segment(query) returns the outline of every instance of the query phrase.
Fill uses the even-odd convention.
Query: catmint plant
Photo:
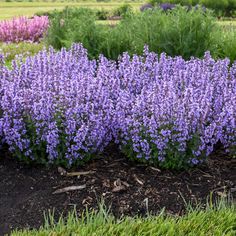
[[[203,59],[193,58],[185,60],[181,57],[170,57],[163,53],[159,55],[149,51],[146,46],[142,56],[135,55],[131,57],[127,52],[121,55],[118,61],[112,61],[101,55],[98,60],[90,60],[85,49],[79,44],[73,44],[69,50],[55,51],[52,47],[48,50],[43,50],[34,56],[27,57],[24,61],[21,57],[12,62],[11,68],[5,66],[4,57],[0,54],[0,131],[1,143],[8,145],[10,152],[21,159],[43,163],[57,163],[68,165],[84,162],[103,150],[112,142],[118,144],[122,152],[130,159],[149,163],[167,168],[177,169],[202,163],[215,149],[217,144],[221,143],[227,152],[232,156],[236,156],[236,64],[231,65],[228,59],[215,61],[207,51]]]

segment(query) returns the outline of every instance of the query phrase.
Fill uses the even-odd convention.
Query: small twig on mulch
[[[69,177],[73,176],[77,176],[86,175],[93,174],[96,172],[94,171],[83,171],[79,172],[69,172],[68,171],[67,176],[71,176]]]
[[[72,172],[67,172],[64,168],[60,167],[58,167],[58,171],[61,175],[65,176],[74,177],[72,176],[77,176],[86,175],[93,174],[96,172],[94,171],[88,171]]]
[[[161,170],[157,168],[150,166],[149,168],[155,171],[160,172],[161,172]]]
[[[60,189],[57,190],[52,193],[53,194],[58,194],[67,192],[72,191],[81,190],[87,187],[85,186],[87,185],[81,185],[79,186],[71,186]]]
[[[120,179],[116,179],[118,180],[114,181],[114,189],[113,187],[112,192],[119,192],[127,190],[127,189],[129,186],[129,184],[127,182],[123,181],[120,180]]]
[[[142,181],[138,178],[136,174],[133,175],[134,178],[137,182],[138,183],[141,185],[144,185],[143,181]]]

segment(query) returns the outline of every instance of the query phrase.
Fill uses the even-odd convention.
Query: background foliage
[[[67,8],[62,12],[55,12],[52,18],[50,27],[46,40],[48,45],[51,45],[58,50],[62,47],[70,47],[73,42],[81,42],[88,50],[90,58],[98,58],[100,53],[111,59],[117,59],[119,55],[127,50],[131,55],[136,53],[141,55],[144,45],[148,45],[151,50],[158,53],[165,52],[169,55],[173,56],[180,55],[187,59],[193,56],[198,57],[202,57],[205,51],[210,51],[216,58],[228,56],[231,60],[235,59],[234,49],[235,45],[234,41],[235,33],[233,30],[229,31],[223,31],[212,16],[210,12],[199,9],[186,10],[187,8],[177,7],[171,11],[165,12],[160,9],[147,10],[142,12],[134,13],[130,10],[124,11],[123,18],[117,25],[101,25],[96,22],[96,14],[92,10],[80,8],[79,9]]]
[[[175,4],[179,4],[183,5],[194,6],[198,4],[203,5],[206,7],[211,9],[214,10],[217,15],[226,16],[231,16],[235,15],[236,5],[236,0],[167,0],[169,1],[163,0],[152,0],[148,1],[150,2],[154,5],[155,5],[168,2],[168,3]]]

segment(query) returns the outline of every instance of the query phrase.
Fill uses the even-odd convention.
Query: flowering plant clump
[[[16,42],[27,41],[38,42],[43,36],[47,30],[49,26],[49,20],[47,16],[35,16],[31,18],[32,19],[25,17],[14,18],[11,20],[5,20],[0,22],[0,42]]]
[[[109,96],[110,92],[106,84],[111,73],[109,73],[109,62],[101,60],[98,67],[95,61],[88,60],[87,53],[80,45],[74,45],[68,52],[64,49],[59,52],[55,52],[52,48],[48,51],[42,51],[34,57],[28,57],[24,63],[14,61],[12,64],[12,71],[3,66],[0,71],[1,77],[1,112],[2,116],[0,120],[1,133],[4,141],[9,145],[10,151],[16,154],[17,156],[27,160],[36,160],[40,162],[61,162],[68,164],[88,158],[94,153],[102,150],[111,140],[111,136],[110,127],[113,103]]]
[[[207,52],[203,60],[197,59],[193,59],[186,61],[179,57],[171,58],[162,53],[159,59],[156,54],[145,51],[145,57],[134,56],[131,60],[126,53],[119,63],[119,69],[123,84],[120,94],[120,100],[117,105],[117,115],[122,111],[122,115],[119,120],[120,128],[120,141],[122,149],[127,156],[144,161],[148,161],[167,168],[180,168],[187,165],[194,165],[199,163],[212,152],[216,143],[220,142],[235,155],[236,137],[236,78],[235,64],[229,72],[229,59],[214,61]]]
[[[45,49],[33,57],[29,57],[24,61],[13,61],[11,70],[4,66],[3,58],[0,58],[0,95],[0,135],[11,151],[17,156],[26,160],[36,160],[40,162],[62,163],[67,165],[88,159],[94,154],[103,150],[112,140],[119,144],[122,151],[130,158],[159,165],[168,168],[179,168],[199,164],[214,150],[215,144],[221,142],[227,151],[234,155],[236,154],[236,63],[230,67],[228,59],[215,61],[207,52],[204,59],[193,59],[186,61],[180,57],[171,58],[163,54],[159,56],[145,49],[143,56],[136,56],[130,57],[126,52],[121,56],[118,62],[111,61],[102,56],[97,60],[88,60],[87,51],[79,44],[74,44],[67,52],[64,48],[58,53],[51,48],[48,53]]]

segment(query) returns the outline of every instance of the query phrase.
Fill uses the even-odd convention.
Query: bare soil
[[[180,215],[185,213],[186,207],[186,203],[191,203],[192,205],[205,204],[211,194],[214,199],[231,196],[236,200],[236,159],[231,159],[222,151],[217,151],[209,158],[208,162],[199,167],[188,170],[178,171],[163,170],[156,168],[131,162],[124,157],[116,147],[111,147],[102,155],[92,160],[85,165],[69,170],[54,167],[48,168],[39,165],[33,166],[26,165],[19,162],[6,153],[0,154],[0,235],[4,235],[14,229],[31,228],[37,228],[44,223],[43,213],[54,209],[56,218],[61,214],[65,215],[76,207],[79,214],[86,209],[97,209],[99,202],[103,199],[108,207],[110,206],[113,214],[118,217],[125,215],[133,216],[138,215],[145,216],[147,213],[158,214],[164,207],[167,213]],[[55,193],[55,191],[66,191],[65,187],[70,187],[72,186],[80,186],[81,190],[68,191],[64,193]],[[71,172],[76,176],[69,176]],[[85,172],[79,174],[74,172]]]

